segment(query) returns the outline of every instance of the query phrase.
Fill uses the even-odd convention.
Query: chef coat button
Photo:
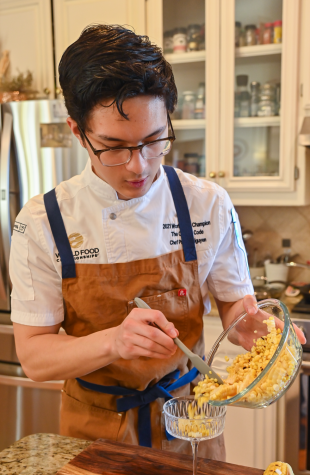
[[[118,216],[114,213],[111,213],[109,217],[110,217],[111,220],[115,220],[117,217]]]

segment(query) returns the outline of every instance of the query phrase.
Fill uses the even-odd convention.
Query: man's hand
[[[249,351],[253,345],[253,340],[265,335],[266,335],[266,324],[262,323],[269,318],[270,314],[258,308],[256,298],[252,295],[248,295],[238,301],[234,302],[223,302],[216,299],[216,301],[222,321],[225,330],[239,315],[245,311],[248,315],[237,325],[231,333],[229,339],[231,342],[244,348]],[[294,324],[293,324],[297,336],[301,344],[305,344],[306,340],[305,336],[301,330]],[[283,329],[284,323],[276,317],[275,318],[277,328]]]
[[[163,359],[168,358],[176,352],[177,348],[172,339],[177,337],[179,333],[171,322],[168,321],[162,312],[155,310],[141,309],[137,308],[132,310],[120,326],[113,328],[113,336],[112,351],[119,357],[125,359],[136,359],[142,356],[153,358]],[[149,322],[155,322],[163,331],[149,325]]]

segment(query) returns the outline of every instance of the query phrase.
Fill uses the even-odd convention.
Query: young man
[[[169,152],[175,139],[169,116],[177,102],[177,93],[171,68],[158,48],[147,39],[121,27],[97,25],[85,29],[78,40],[65,51],[59,66],[60,81],[69,115],[67,121],[72,131],[89,154],[89,161],[82,174],[62,183],[49,193],[32,198],[22,210],[17,220],[27,225],[25,234],[13,233],[11,257],[12,311],[18,356],[27,375],[37,381],[65,379],[61,413],[61,433],[90,440],[100,437],[169,450],[188,451],[190,444],[177,440],[167,440],[161,414],[166,390],[173,395],[189,394],[191,380],[195,377],[186,357],[175,345],[172,338],[177,336],[195,352],[204,355],[202,316],[210,310],[209,290],[215,298],[225,328],[244,308],[251,316],[258,313],[248,272],[245,252],[235,236],[240,226],[227,193],[216,185],[161,165],[162,158]],[[200,445],[200,455],[221,460],[225,458],[224,440],[220,437]],[[133,300],[140,296],[153,310],[136,309]],[[148,322],[155,322],[164,332],[150,326]],[[242,342],[247,335],[237,335],[237,342]],[[66,334],[58,334],[60,327],[65,328]]]

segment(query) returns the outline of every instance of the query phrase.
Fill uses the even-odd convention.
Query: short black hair
[[[103,100],[111,100],[111,104],[115,103],[119,112],[124,118],[129,119],[122,109],[124,100],[140,94],[151,95],[161,98],[164,102],[168,112],[173,112],[177,101],[177,91],[171,66],[165,59],[161,49],[152,43],[148,37],[135,34],[133,31],[118,25],[92,24],[85,28],[78,39],[66,49],[59,64],[59,79],[66,105],[69,114],[83,130],[87,128],[87,119],[93,108]]]

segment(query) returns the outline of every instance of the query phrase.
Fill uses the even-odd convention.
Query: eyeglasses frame
[[[147,146],[151,144],[166,140],[170,140],[171,146],[176,139],[171,120],[169,114],[167,114],[168,126],[168,130],[170,126],[172,132],[172,136],[170,136],[150,142],[134,147],[121,147],[117,146],[115,147],[111,147],[107,149],[98,150],[94,148],[83,129],[78,126],[79,130],[81,134],[86,140],[92,151],[99,161],[102,166],[112,167],[124,165],[130,162],[132,155],[132,150],[140,150],[142,156],[145,160],[152,160],[150,159],[145,159],[143,156],[142,151],[143,147]],[[105,152],[112,151],[114,150],[129,150],[130,154],[129,159],[125,162],[120,163],[111,165],[103,164],[100,158],[100,155]],[[159,158],[158,156],[153,158]]]

